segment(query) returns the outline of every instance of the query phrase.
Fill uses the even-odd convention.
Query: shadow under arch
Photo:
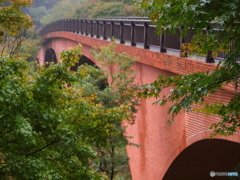
[[[87,64],[91,66],[93,66],[98,69],[100,69],[92,60],[87,57],[83,55],[80,57],[80,58],[79,62],[74,65],[76,66],[72,66],[70,69],[70,70],[75,71],[77,71],[78,67],[82,65]],[[101,80],[98,85],[100,90],[103,90],[108,86],[107,79],[108,78]]]
[[[45,59],[44,60],[45,64],[52,63],[50,62],[57,63],[57,59],[55,51],[51,48],[48,48],[45,53]]]
[[[240,143],[230,141],[221,139],[206,139],[195,142],[184,150],[177,156],[168,169],[162,180],[186,180],[197,179],[202,180],[213,179],[210,175],[210,171],[219,172],[236,172],[235,168],[239,164],[240,160]],[[214,179],[224,179],[228,179],[228,176],[215,176]],[[237,173],[240,175],[240,172]]]
[[[82,55],[80,58],[79,62],[74,65],[76,66],[72,66],[70,69],[73,71],[77,71],[77,68],[81,65],[86,64],[94,66],[99,69],[100,69],[93,61],[86,57],[87,56]]]

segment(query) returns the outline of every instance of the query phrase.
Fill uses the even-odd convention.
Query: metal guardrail
[[[156,25],[152,24],[150,20],[146,18],[134,17],[120,17],[116,18],[96,19],[64,19],[53,22],[47,25],[38,33],[42,36],[45,34],[56,31],[64,31],[76,33],[93,37],[98,38],[102,38],[105,40],[114,38],[115,40],[120,42],[121,44],[128,43],[132,46],[141,45],[144,49],[148,49],[152,48],[158,51],[163,53],[169,51],[174,51],[180,53],[180,56],[182,56],[181,51],[183,43],[190,43],[192,38],[194,34],[193,30],[189,29],[189,31],[185,37],[181,39],[181,29],[179,28],[175,34],[165,34],[157,35]],[[226,55],[225,53],[219,53],[218,57],[213,58],[223,60]]]

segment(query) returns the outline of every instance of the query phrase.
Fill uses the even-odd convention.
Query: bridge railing
[[[181,37],[181,29],[179,28],[175,34],[157,34],[156,25],[152,24],[150,20],[146,18],[132,17],[117,17],[119,18],[97,19],[64,19],[53,22],[45,26],[39,33],[41,36],[48,33],[56,31],[66,31],[80,34],[97,38],[101,38],[105,40],[112,40],[113,38],[118,42],[124,44],[128,44],[132,46],[137,46],[141,47],[145,49],[151,49],[156,50],[160,52],[167,52],[167,51],[180,53],[182,56],[181,51],[183,43],[190,43],[194,33],[191,29],[188,33],[182,40]],[[216,59],[224,60],[226,53],[219,53],[218,57],[213,57]]]

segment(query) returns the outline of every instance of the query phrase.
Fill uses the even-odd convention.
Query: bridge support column
[[[38,54],[37,59],[39,65],[43,65],[45,60],[45,56],[46,48],[43,46],[41,46],[41,47]]]

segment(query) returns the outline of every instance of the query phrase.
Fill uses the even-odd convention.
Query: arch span
[[[163,179],[166,180],[170,180],[193,179],[211,179],[210,174],[211,171],[218,172],[235,172],[235,167],[239,164],[240,160],[240,144],[235,142],[230,141],[221,139],[205,139],[194,143],[181,152],[175,159],[170,166],[165,175]],[[222,177],[217,177],[217,179],[228,179],[224,176]]]

